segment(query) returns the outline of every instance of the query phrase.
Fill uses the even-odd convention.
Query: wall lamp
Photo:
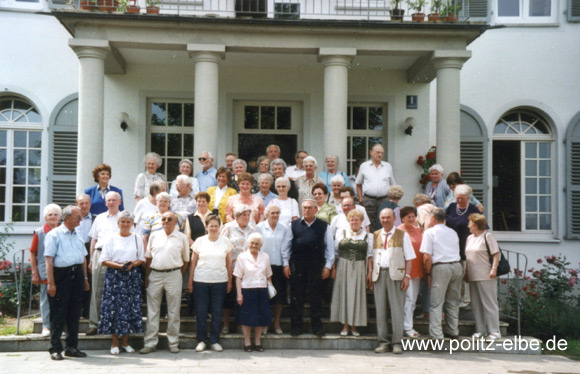
[[[119,117],[120,125],[121,129],[125,132],[128,128],[129,116],[127,113],[123,112],[121,112],[120,114],[119,112]]]
[[[414,117],[407,117],[403,125],[404,133],[410,136],[412,136],[413,129],[416,125],[416,121]]]

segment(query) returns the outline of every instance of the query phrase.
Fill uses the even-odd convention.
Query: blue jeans
[[[194,286],[193,290],[196,313],[196,337],[198,342],[207,342],[207,316],[209,311],[212,317],[210,331],[210,344],[218,343],[219,341],[222,316],[222,309],[227,287],[227,282],[221,283],[214,283],[194,282]]]

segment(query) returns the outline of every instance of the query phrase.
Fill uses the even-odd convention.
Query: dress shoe
[[[50,329],[48,328],[43,328],[42,331],[41,336],[44,337],[49,337],[50,335]]]
[[[403,353],[402,346],[398,344],[394,344],[392,350],[393,354],[401,354]]]
[[[145,346],[144,348],[140,349],[139,353],[142,354],[148,354],[156,351],[156,347],[149,347]]]
[[[64,356],[68,357],[83,358],[87,356],[87,354],[83,352],[82,352],[76,348],[69,348],[64,351]]]
[[[96,335],[97,333],[97,328],[89,328],[86,332],[85,334],[88,336]]]
[[[223,347],[218,343],[214,343],[210,345],[212,346],[211,347],[213,351],[217,352],[221,352],[223,351]]]
[[[199,342],[197,346],[196,347],[196,352],[203,352],[206,348],[206,343],[204,342]]]
[[[177,346],[170,346],[169,348],[169,352],[174,354],[179,353],[180,350],[179,349]]]
[[[50,354],[51,360],[57,360],[55,361],[64,360],[64,358],[60,352],[54,352]]]
[[[377,353],[385,353],[389,352],[389,345],[387,344],[382,344],[375,348],[374,352]]]

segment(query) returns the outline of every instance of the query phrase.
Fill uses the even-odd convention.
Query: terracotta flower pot
[[[95,3],[90,0],[84,0],[80,2],[80,5],[82,10],[93,11],[95,8]]]
[[[147,8],[146,9],[148,14],[159,14],[160,10],[160,8],[156,6],[147,6]]]
[[[404,11],[405,13],[404,9],[392,9],[391,11],[390,9],[391,19],[393,21],[402,21],[403,19]]]
[[[425,19],[425,14],[423,13],[416,13],[412,14],[412,21],[417,22],[423,22]]]
[[[441,20],[441,16],[437,13],[433,13],[435,14],[429,14],[428,17],[428,21],[432,22],[436,22]]]
[[[448,22],[457,22],[458,20],[458,19],[457,15],[449,15],[445,16],[445,21]]]
[[[118,6],[118,1],[116,0],[98,0],[97,2],[97,6],[100,11],[109,12],[114,12],[117,10]]]
[[[140,7],[138,6],[128,6],[127,9],[127,13],[138,13],[136,14],[140,13]]]

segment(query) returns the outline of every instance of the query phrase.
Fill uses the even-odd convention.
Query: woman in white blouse
[[[129,344],[129,334],[142,333],[141,292],[141,280],[139,268],[145,261],[143,242],[139,236],[131,232],[134,222],[134,217],[130,211],[124,211],[119,214],[118,223],[120,231],[112,235],[107,243],[103,247],[99,261],[107,268],[104,285],[98,329],[98,334],[112,334],[111,354],[116,355],[120,352],[118,336],[122,336],[122,343],[121,348],[128,353],[136,352]]]
[[[244,351],[249,352],[255,350],[259,352],[265,351],[261,344],[261,336],[263,327],[268,326],[271,322],[271,314],[269,304],[268,281],[271,281],[272,271],[270,265],[269,256],[265,253],[260,251],[263,242],[261,234],[254,233],[249,236],[248,243],[248,249],[239,256],[234,270],[234,274],[237,279],[236,283],[237,291],[237,301],[240,306],[239,323],[241,324],[244,337]],[[254,346],[251,345],[251,334],[252,326],[254,329]]]
[[[289,197],[288,195],[291,185],[290,180],[286,177],[280,177],[276,179],[275,184],[276,191],[278,192],[278,197],[272,200],[268,205],[274,204],[280,208],[280,215],[279,222],[284,225],[289,226],[291,221],[300,218],[299,209],[297,201],[294,199]]]

